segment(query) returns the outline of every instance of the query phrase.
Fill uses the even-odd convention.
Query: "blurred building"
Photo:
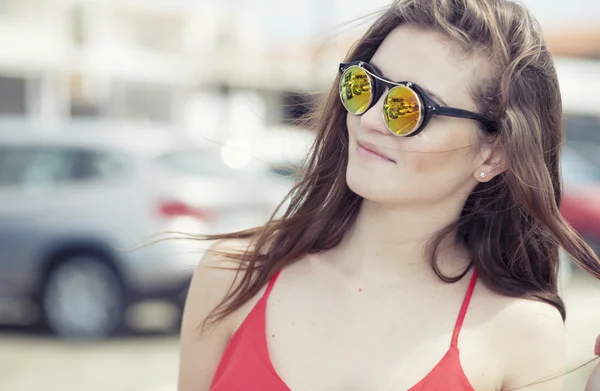
[[[72,116],[104,116],[165,122],[177,122],[199,74],[203,74],[205,56],[212,42],[204,37],[212,35],[210,21],[214,19],[206,7],[201,10],[189,6],[189,2],[170,0],[149,0],[145,1],[115,0],[90,1],[78,0],[3,0],[0,4],[0,115],[35,117],[45,120],[63,120]]]
[[[546,36],[551,51],[555,54],[560,56],[577,57],[583,58],[600,59],[600,28],[595,25],[589,24],[575,27],[549,30]]]
[[[68,77],[67,66],[69,55],[69,31],[67,27],[68,11],[64,4],[57,2],[45,2],[30,0],[7,0],[0,3],[0,115],[38,115],[47,118],[55,118],[68,113]]]
[[[92,117],[157,122],[186,128],[210,138],[228,137],[231,132],[251,133],[284,122],[284,107],[289,107],[287,95],[278,93],[285,85],[300,81],[289,67],[290,63],[270,63],[262,22],[250,9],[236,10],[183,0],[4,0],[0,4],[0,116],[33,118],[43,121],[63,121],[79,117]]]
[[[308,111],[318,94],[327,89],[337,72],[337,65],[368,24],[349,26],[309,38],[270,40],[266,31],[264,15],[247,6],[179,0],[2,0],[0,4],[0,116],[35,118],[44,121],[62,121],[79,117],[91,117],[154,122],[185,128],[212,139],[228,138],[232,135],[251,135],[262,130],[292,123]],[[593,29],[572,32],[562,30],[548,33],[551,48],[560,56],[598,57],[600,32]],[[328,7],[315,7],[315,19],[321,23],[314,30],[321,33],[327,16],[340,11],[327,1]],[[574,97],[580,82],[569,82]],[[570,74],[581,73],[569,64]],[[594,62],[586,68],[594,73]]]

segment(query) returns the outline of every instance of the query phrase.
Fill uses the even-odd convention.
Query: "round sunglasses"
[[[388,79],[379,73],[373,65],[362,61],[356,61],[340,64],[339,70],[341,74],[339,89],[340,98],[345,109],[350,113],[356,115],[362,115],[378,101],[384,91],[389,88],[384,100],[382,114],[387,128],[392,134],[405,137],[416,135],[424,129],[434,115],[438,115],[475,120],[481,123],[486,131],[494,133],[494,122],[479,114],[456,108],[441,106],[422,88],[411,82],[395,82]]]

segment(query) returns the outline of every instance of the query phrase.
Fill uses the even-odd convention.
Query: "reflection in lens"
[[[368,108],[371,101],[371,81],[369,75],[361,68],[357,66],[352,66],[345,70],[340,80],[340,96],[343,104],[348,111],[353,114],[363,114]]]
[[[398,86],[391,89],[384,100],[383,111],[384,119],[389,130],[396,135],[405,136],[410,134],[416,130],[419,124],[420,118],[420,102],[415,92],[409,88],[404,86]]]

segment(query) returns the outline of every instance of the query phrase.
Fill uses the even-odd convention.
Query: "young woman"
[[[586,270],[600,278],[599,260],[562,218],[559,209],[561,194],[559,163],[563,131],[560,94],[554,66],[537,24],[522,6],[508,0],[398,0],[380,16],[339,67],[339,75],[316,120],[317,139],[307,162],[305,175],[290,195],[290,205],[282,217],[258,229],[213,238],[221,239],[202,259],[193,279],[186,304],[181,337],[180,391],[214,391],[513,390],[562,391],[565,307],[557,292],[558,251],[560,245]]]

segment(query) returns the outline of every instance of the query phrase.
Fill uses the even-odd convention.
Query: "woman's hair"
[[[537,23],[523,6],[507,0],[397,0],[382,13],[349,53],[346,60],[370,60],[388,34],[398,26],[407,24],[439,32],[464,55],[479,55],[488,62],[491,76],[475,85],[472,96],[481,113],[497,123],[497,141],[503,147],[507,158],[507,170],[487,183],[479,183],[467,199],[459,219],[435,235],[429,244],[431,266],[443,281],[452,282],[460,280],[469,269],[457,276],[444,276],[437,264],[438,249],[446,236],[455,235],[470,253],[471,264],[488,287],[502,295],[540,300],[551,304],[566,318],[564,304],[556,291],[560,246],[583,268],[600,279],[600,265],[594,253],[562,217],[559,209],[561,198],[560,155],[564,134],[561,99],[554,64]],[[312,117],[316,138],[305,164],[303,175],[280,206],[289,203],[279,218],[273,218],[263,227],[228,234],[202,237],[206,239],[247,238],[253,240],[248,250],[237,253],[223,251],[228,256],[240,261],[241,278],[206,321],[213,322],[222,319],[257,294],[270,278],[279,270],[309,253],[315,253],[335,247],[356,219],[362,198],[350,190],[346,182],[348,155],[347,113],[339,101],[337,86],[339,78]]]

